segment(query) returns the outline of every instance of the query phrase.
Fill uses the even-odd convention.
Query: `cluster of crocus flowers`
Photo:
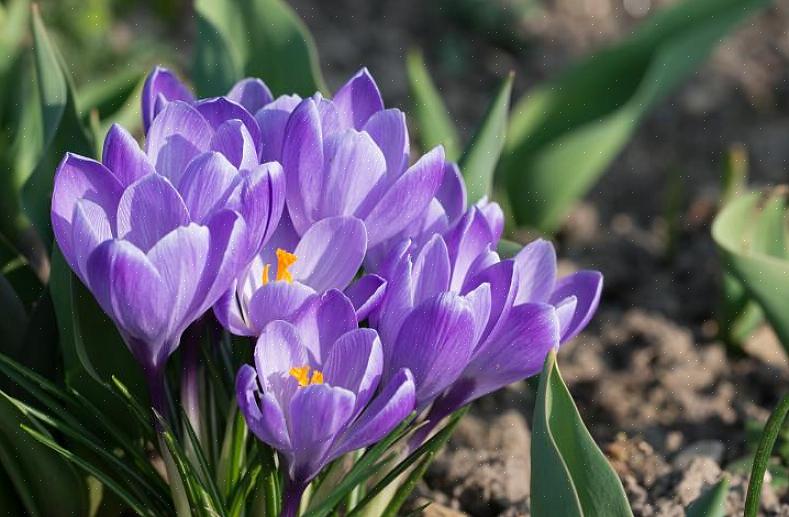
[[[598,272],[584,271],[557,279],[555,251],[549,242],[536,240],[511,259],[502,260],[496,251],[504,226],[501,208],[487,199],[467,208],[465,187],[457,165],[446,162],[441,146],[412,158],[404,113],[385,108],[374,79],[363,69],[328,99],[319,94],[304,99],[287,95],[275,99],[259,79],[242,80],[224,97],[198,100],[172,73],[158,67],[147,79],[143,94],[144,152],[126,131],[114,126],[106,140],[102,163],[68,154],[57,171],[52,209],[54,233],[66,260],[114,320],[130,349],[154,383],[161,382],[162,368],[188,326],[212,307],[217,320],[231,333],[255,338],[254,367],[246,365],[237,373],[237,401],[252,433],[278,451],[288,476],[284,514],[295,514],[302,491],[330,460],[380,440],[414,410],[426,422],[419,439],[446,415],[491,391],[538,373],[548,352],[574,336],[589,322],[599,300],[603,280]]]

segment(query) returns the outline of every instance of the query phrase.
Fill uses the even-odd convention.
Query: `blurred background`
[[[585,422],[620,474],[636,515],[679,515],[704,485],[716,482],[725,470],[733,479],[726,512],[741,515],[749,461],[761,426],[789,382],[789,361],[768,325],[757,325],[733,348],[722,335],[719,322],[723,279],[710,227],[725,191],[724,176],[734,168],[755,187],[785,183],[789,163],[789,2],[779,0],[746,17],[668,95],[651,105],[582,198],[573,202],[548,232],[558,245],[562,272],[588,267],[604,272],[606,284],[600,311],[589,329],[562,350],[558,361]],[[331,91],[364,65],[376,79],[387,105],[413,113],[413,93],[407,70],[408,55],[419,49],[463,143],[473,136],[503,78],[513,70],[513,112],[518,113],[517,101],[600,50],[622,42],[659,13],[680,2],[669,0],[293,0],[290,4],[317,41],[318,61]],[[126,85],[131,93],[150,65],[166,64],[188,79],[197,33],[191,1],[44,0],[39,3],[42,15],[83,99],[101,98],[102,87]],[[423,496],[437,502],[426,510],[430,515],[527,515],[529,490],[529,428],[533,391],[525,384],[483,399],[461,424],[447,451],[434,463],[420,487],[414,507]],[[762,504],[768,515],[789,515],[789,431],[781,439]],[[578,87],[577,107],[602,106],[639,78],[644,69],[624,66],[602,71],[608,86]],[[523,243],[535,237],[540,224],[508,225],[509,238]],[[502,203],[516,204],[518,184],[497,182]]]

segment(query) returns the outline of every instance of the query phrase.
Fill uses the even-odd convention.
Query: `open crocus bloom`
[[[384,437],[414,409],[414,384],[409,370],[399,370],[378,392],[383,361],[380,340],[373,329],[356,328],[355,318],[341,318],[342,313],[354,313],[350,301],[336,290],[314,298],[314,312],[309,312],[293,324],[279,320],[269,323],[260,334],[254,354],[255,366],[244,365],[237,375],[236,388],[239,406],[252,432],[260,439],[279,451],[287,467],[289,482],[283,514],[288,515],[293,498],[297,501],[303,488],[327,463],[347,452],[368,446]],[[337,314],[335,318],[324,317],[330,313]]]
[[[368,234],[368,246],[372,247],[394,236],[425,212],[440,187],[444,174],[444,153],[441,147],[435,148],[409,167],[409,142],[404,113],[395,109],[385,109],[377,86],[367,70],[363,69],[338,90],[333,99],[326,99],[319,94],[303,100],[295,96],[281,97],[257,112],[256,118],[261,128],[263,158],[281,161],[287,180],[287,205],[296,232],[302,234],[317,221],[332,216],[353,216],[363,221]]]
[[[365,254],[367,237],[364,225],[359,219],[347,216],[330,217],[316,222],[299,238],[286,215],[271,239],[240,276],[232,289],[223,296],[213,309],[218,319],[228,330],[238,335],[257,336],[271,320],[291,320],[313,295],[333,289],[345,289],[353,279],[361,266]],[[371,275],[356,283],[352,291],[358,312],[364,310],[383,295],[383,280]],[[370,292],[361,292],[368,287]]]
[[[393,252],[380,272],[388,281],[387,291],[379,309],[372,314],[371,323],[380,333],[388,361],[384,370],[411,367],[417,387],[418,407],[424,407],[440,395],[434,406],[434,413],[440,405],[442,416],[483,395],[539,372],[548,351],[576,335],[588,322],[597,307],[602,286],[602,277],[598,272],[582,271],[557,280],[555,252],[549,242],[538,240],[525,247],[514,259],[500,260],[493,247],[500,235],[500,208],[486,202],[470,208],[459,222],[444,235],[436,235],[420,249],[406,242]],[[431,321],[442,321],[442,314],[456,314],[457,321],[451,320],[452,343],[448,347],[443,336],[434,336],[430,327]],[[421,375],[422,364],[442,365],[441,376],[431,374]],[[426,328],[413,330],[420,325]]]
[[[230,101],[218,100],[206,109],[207,118],[199,108],[181,101],[167,102],[151,123],[143,152],[128,132],[115,124],[104,141],[103,163],[68,153],[56,170],[51,215],[55,237],[65,259],[117,325],[131,351],[151,377],[160,374],[166,359],[175,349],[185,328],[214,304],[275,229],[284,205],[284,177],[279,163],[259,163],[246,122],[234,116],[246,110]]]

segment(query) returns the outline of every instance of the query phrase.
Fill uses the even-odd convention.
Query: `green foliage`
[[[498,173],[506,184],[516,222],[550,232],[556,229],[572,203],[588,191],[628,141],[641,120],[658,102],[671,92],[691,73],[721,39],[750,13],[767,4],[768,0],[689,0],[655,14],[630,38],[582,61],[555,80],[534,90],[516,105],[503,158]]]
[[[541,375],[534,415],[531,452],[532,472],[540,473],[531,477],[531,513],[536,517],[556,515],[571,516],[632,516],[621,482],[585,427],[576,407],[556,365],[555,352],[550,352]]]
[[[789,262],[786,247],[785,190],[779,189],[765,196],[756,192],[749,193],[728,203],[715,219],[712,229],[712,235],[719,249],[725,269],[739,281],[750,299],[758,303],[785,348],[789,352],[789,301],[786,295],[789,284]]]
[[[246,76],[262,77],[275,95],[294,93],[304,96],[310,95],[316,91],[325,91],[325,85],[318,65],[317,54],[313,40],[303,23],[283,0],[197,0],[195,8],[197,14],[198,34],[193,73],[198,94],[202,96],[220,95],[226,93],[236,81]]]
[[[421,144],[424,149],[430,149],[438,145],[444,145],[446,159],[453,162],[460,157],[460,141],[455,126],[440,94],[431,78],[423,57],[422,53],[417,50],[412,50],[407,57],[406,67],[412,101],[411,115],[416,119]]]
[[[475,203],[481,199],[492,194],[493,184],[493,175],[505,142],[508,119],[510,99],[514,74],[511,73],[502,83],[489,108],[479,128],[460,159],[459,166],[465,180],[469,203]]]
[[[724,517],[725,513],[725,503],[729,488],[729,481],[728,477],[724,477],[718,483],[711,487],[706,491],[687,508],[686,517]]]

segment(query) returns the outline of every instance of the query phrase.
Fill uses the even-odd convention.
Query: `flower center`
[[[292,273],[287,269],[296,262],[297,258],[295,254],[290,253],[283,249],[279,248],[276,251],[277,265],[275,281],[284,281],[291,284],[293,280]],[[265,264],[262,273],[262,284],[265,285],[269,283],[270,264]]]
[[[321,384],[323,383],[323,376],[322,372],[307,365],[304,366],[294,367],[289,370],[289,374],[297,380],[300,387],[305,387],[310,385]],[[310,377],[310,370],[312,374]]]

